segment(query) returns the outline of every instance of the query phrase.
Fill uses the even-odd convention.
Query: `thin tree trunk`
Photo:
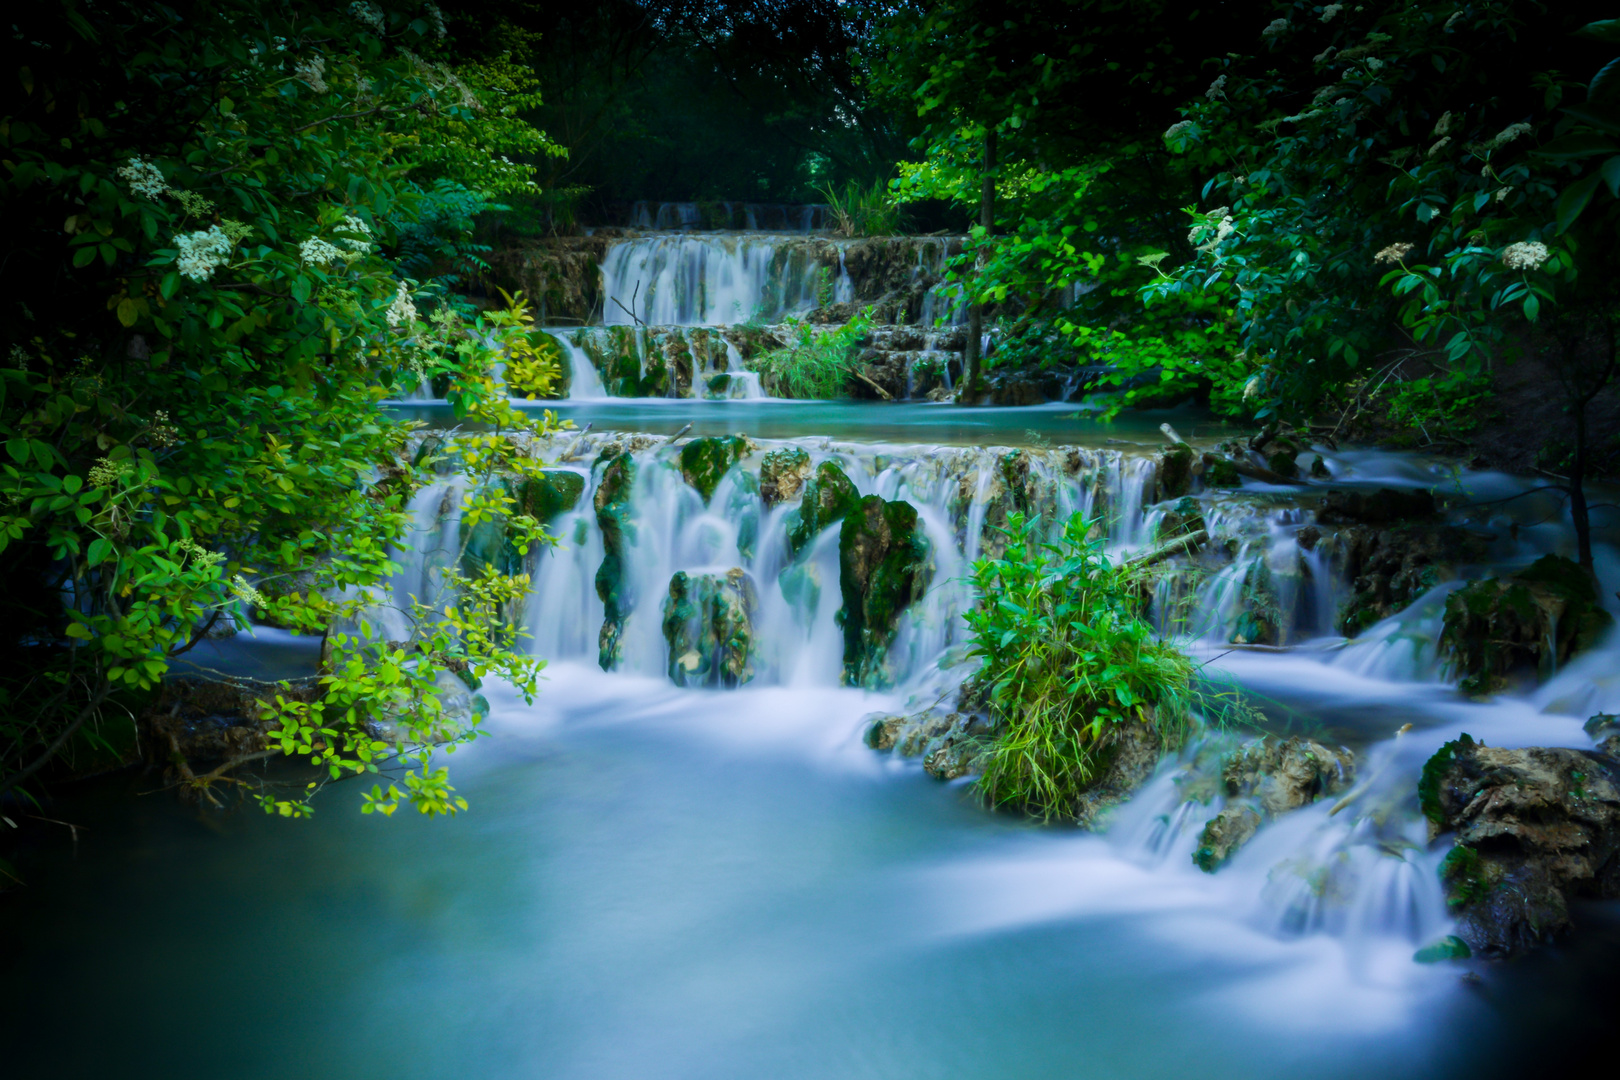
[[[1589,512],[1584,487],[1584,474],[1586,469],[1587,417],[1587,399],[1577,402],[1575,410],[1575,450],[1569,485],[1572,523],[1576,534],[1579,564],[1590,573],[1595,574],[1591,542]]]
[[[982,376],[983,305],[975,301],[970,304],[968,328],[964,354],[964,390],[960,400],[968,404],[974,403],[980,388]],[[993,127],[986,130],[981,180],[980,224],[984,234],[981,242],[987,241],[993,225],[995,192],[994,172],[996,153],[996,133]],[[976,288],[979,265],[976,265],[970,288]]]

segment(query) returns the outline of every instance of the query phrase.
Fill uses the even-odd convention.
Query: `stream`
[[[561,545],[538,557],[523,619],[549,675],[534,705],[486,683],[488,737],[457,750],[449,764],[472,810],[451,820],[361,817],[340,784],[307,823],[197,812],[128,774],[92,782],[71,798],[76,840],[46,853],[21,904],[29,933],[9,936],[0,1006],[9,1023],[8,1076],[95,1076],[607,1078],[1483,1077],[1516,1075],[1605,1027],[1617,1003],[1620,906],[1587,905],[1574,938],[1513,964],[1414,963],[1413,952],[1452,929],[1436,870],[1448,843],[1429,844],[1412,794],[1424,760],[1464,730],[1494,746],[1590,746],[1582,720],[1620,707],[1620,641],[1613,637],[1538,687],[1470,702],[1447,681],[1434,649],[1447,582],[1349,642],[1333,626],[1349,587],[1329,553],[1301,542],[1321,488],[1444,490],[1446,519],[1486,537],[1481,570],[1519,566],[1573,544],[1555,505],[1529,479],[1462,470],[1420,455],[1317,446],[1330,478],[1307,493],[1246,478],[1236,489],[1195,491],[1203,516],[1232,553],[1220,569],[1169,575],[1159,597],[1190,597],[1186,618],[1160,626],[1267,715],[1267,729],[1351,748],[1367,782],[1338,814],[1327,799],[1277,818],[1213,875],[1191,861],[1201,827],[1219,808],[1183,797],[1172,757],[1099,835],[1037,826],[981,808],[966,779],[942,784],[909,759],[866,746],[867,717],[923,708],[964,679],[966,567],[984,552],[1007,456],[1027,464],[1030,497],[1052,521],[1082,510],[1103,519],[1116,558],[1148,550],[1168,505],[1154,498],[1161,422],[1202,448],[1233,433],[1191,410],[1140,414],[1109,424],[1074,402],[990,410],[939,405],[592,397],[544,404],[579,426],[537,449],[584,480],[584,497],[550,525]],[[764,453],[785,448],[840,466],[859,492],[912,503],[932,549],[933,578],[889,645],[884,689],[841,686],[837,528],[794,555],[784,543],[792,501],[766,506],[755,481]],[[658,613],[672,574],[742,571],[759,592],[753,680],[736,689],[676,687]],[[599,666],[601,530],[591,505],[609,447],[634,458],[622,657],[611,672]],[[416,496],[417,543],[399,554],[396,600],[427,589],[455,543],[461,479],[450,472]],[[197,663],[267,679],[314,671],[320,643],[262,626],[202,648]],[[754,443],[706,501],[682,478],[669,435],[746,434]],[[1242,587],[1262,565],[1273,577],[1281,615],[1276,647],[1232,646]],[[1601,511],[1598,568],[1611,609],[1620,577],[1614,511]],[[667,318],[704,314],[669,287],[654,301]],[[413,399],[400,412],[443,426],[443,405]],[[393,632],[384,596],[373,624]]]

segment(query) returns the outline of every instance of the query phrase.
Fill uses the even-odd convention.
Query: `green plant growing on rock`
[[[1181,743],[1190,713],[1193,666],[1188,658],[1156,634],[1144,618],[1131,570],[1111,563],[1098,540],[1086,539],[1092,525],[1079,513],[1068,519],[1056,543],[1042,542],[1038,519],[1009,514],[1006,550],[1000,558],[975,561],[971,576],[981,602],[965,616],[971,631],[972,655],[984,661],[971,686],[984,694],[996,725],[977,787],[989,804],[1020,810],[1043,820],[1079,818],[1086,795],[1126,743],[1146,741],[1159,748]]]
[[[887,653],[904,610],[924,595],[933,571],[931,546],[911,503],[886,500],[870,494],[845,511],[839,535],[840,583],[843,605],[836,618],[844,633],[844,683],[875,688],[890,684],[892,674],[887,665]]]
[[[902,211],[895,197],[883,181],[875,181],[868,187],[863,187],[851,180],[840,189],[829,183],[820,189],[827,201],[835,232],[848,237],[865,236],[890,236],[899,232],[902,225]]]
[[[752,366],[760,375],[767,388],[777,395],[797,399],[831,399],[842,395],[848,382],[857,372],[856,360],[872,318],[869,310],[840,327],[819,330],[807,322],[791,317],[784,319],[784,330],[788,339],[778,348],[764,353],[752,360]]]

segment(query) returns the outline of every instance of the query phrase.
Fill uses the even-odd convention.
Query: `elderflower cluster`
[[[311,237],[300,244],[300,257],[302,262],[313,265],[325,266],[341,258],[344,254],[338,247],[319,237]]]
[[[190,538],[183,538],[175,542],[175,546],[183,556],[191,560],[194,566],[205,569],[215,566],[224,561],[225,555],[211,551],[203,547]]]
[[[372,233],[367,223],[359,217],[354,215],[346,215],[341,230],[353,234],[349,237],[340,239],[340,243],[351,249],[354,253],[364,254],[370,251]]]
[[[158,166],[137,156],[132,156],[126,165],[117,170],[117,175],[128,182],[134,194],[155,200],[165,194],[169,189]]]
[[[417,318],[417,311],[412,301],[406,285],[402,282],[394,299],[386,313],[386,319],[389,326],[396,329],[403,324],[407,326]]]
[[[438,5],[430,0],[424,6],[424,10],[433,28],[435,35],[441,39],[447,37],[447,26],[442,12]]]
[[[177,189],[169,189],[188,216],[204,217],[213,212],[215,203],[192,191]]]
[[[1504,186],[1495,191],[1495,202],[1500,203],[1505,201],[1511,193],[1512,188],[1508,186]]]
[[[1224,96],[1224,89],[1227,82],[1227,76],[1224,73],[1215,79],[1210,85],[1206,92],[1206,98],[1212,101],[1221,96]]]
[[[1379,58],[1375,57],[1369,57],[1366,61],[1366,66],[1370,72],[1376,72],[1385,66],[1385,62]]]
[[[1414,243],[1404,242],[1399,242],[1387,246],[1375,254],[1374,258],[1376,263],[1383,264],[1391,264],[1400,263],[1415,247]]]
[[[1289,23],[1287,19],[1283,18],[1278,18],[1269,23],[1261,32],[1262,38],[1273,38],[1281,35],[1288,29]]]
[[[382,34],[386,29],[386,21],[382,9],[374,3],[358,0],[349,6],[350,13],[360,22],[371,28],[375,33]]]
[[[1433,157],[1448,144],[1452,141],[1450,136],[1445,136],[1433,144],[1427,152],[1427,156]]]
[[[1171,125],[1165,132],[1163,137],[1167,140],[1171,140],[1176,138],[1189,130],[1193,127],[1193,122],[1189,120],[1181,120]]]
[[[329,89],[324,79],[325,65],[325,59],[319,55],[297,60],[294,64],[294,74],[317,93],[324,93]]]
[[[1438,137],[1447,135],[1450,131],[1452,123],[1452,114],[1449,110],[1444,112],[1437,122],[1432,132],[1433,136]]]
[[[11,348],[9,356],[11,362],[17,370],[28,371],[28,353],[24,350],[22,346],[14,344]]]
[[[1321,13],[1321,21],[1324,23],[1331,21],[1339,12],[1343,10],[1344,5],[1339,3],[1334,3],[1326,6]]]
[[[180,274],[200,282],[209,279],[217,268],[228,261],[232,248],[232,241],[216,224],[208,229],[175,236],[174,241],[179,251],[177,263]]]
[[[253,586],[240,574],[236,574],[229,584],[230,591],[239,599],[250,606],[265,609],[269,608],[270,604],[263,594]]]
[[[1462,18],[1464,12],[1461,8],[1451,15],[1443,26],[1443,30],[1450,31],[1456,22]]]
[[[147,433],[148,440],[155,446],[159,448],[166,448],[175,445],[179,440],[178,430],[172,425],[169,415],[165,410],[156,410],[154,414]]]
[[[1319,64],[1328,60],[1338,51],[1336,46],[1330,45],[1322,52],[1313,57],[1313,62]]]
[[[1532,129],[1530,124],[1521,122],[1510,125],[1500,132],[1487,143],[1488,149],[1497,149],[1521,137],[1531,133]]]
[[[1504,248],[1499,257],[1504,265],[1511,270],[1520,270],[1529,272],[1537,270],[1550,258],[1550,252],[1546,245],[1540,242],[1518,242]]]
[[[86,482],[90,488],[109,487],[117,483],[132,472],[134,467],[133,462],[126,460],[115,462],[109,458],[103,457],[96,461],[88,473]]]

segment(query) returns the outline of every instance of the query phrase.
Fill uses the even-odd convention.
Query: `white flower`
[[[1455,23],[1461,18],[1464,13],[1460,8],[1450,16],[1442,28],[1446,31],[1450,31]]]
[[[1217,226],[1216,243],[1220,243],[1235,231],[1233,220],[1230,216],[1224,216]]]
[[[1165,132],[1163,137],[1167,140],[1171,140],[1176,138],[1189,130],[1193,127],[1193,122],[1189,120],[1181,120],[1170,126]]]
[[[197,281],[205,281],[211,277],[215,269],[228,261],[232,250],[232,240],[216,225],[204,230],[175,236],[174,241],[179,251],[177,263],[180,274]]]
[[[127,459],[117,462],[103,456],[97,460],[88,473],[86,482],[90,488],[110,487],[134,471],[134,463]]]
[[[324,239],[317,237],[311,237],[303,242],[300,247],[300,259],[307,264],[324,266],[337,260],[343,256],[343,252],[338,248]]]
[[[447,36],[447,29],[444,17],[438,5],[430,0],[423,6],[436,35],[441,39]]]
[[[1325,23],[1330,21],[1343,9],[1344,4],[1335,3],[1326,6],[1323,10],[1321,16],[1321,21]]]
[[[1277,18],[1270,23],[1261,31],[1261,36],[1265,38],[1269,38],[1278,36],[1285,32],[1289,26],[1288,20],[1284,18]]]
[[[1414,244],[1406,242],[1400,242],[1389,245],[1375,254],[1375,262],[1382,264],[1400,263],[1414,248]]]
[[[1540,242],[1520,242],[1505,247],[1499,257],[1504,265],[1511,270],[1536,271],[1550,258],[1550,252],[1546,245]]]
[[[1227,80],[1227,76],[1223,73],[1213,81],[1206,92],[1206,98],[1213,101],[1218,97],[1224,96],[1224,90]]]
[[[364,254],[370,250],[372,233],[366,222],[357,216],[353,215],[346,215],[340,230],[359,235],[340,239],[340,242],[356,253]]]
[[[1512,191],[1511,187],[1505,186],[1498,189],[1495,193],[1495,201],[1499,203],[1504,202]]]
[[[323,57],[317,56],[298,60],[294,64],[295,75],[307,84],[313,90],[318,93],[324,93],[329,89],[324,80],[325,61]]]
[[[1376,72],[1385,66],[1385,62],[1377,57],[1369,57],[1366,61],[1367,67],[1369,71]]]
[[[1452,113],[1448,110],[1440,117],[1435,126],[1432,133],[1436,137],[1448,135],[1452,122]]]
[[[1521,122],[1510,125],[1495,136],[1487,144],[1488,149],[1496,149],[1508,144],[1522,136],[1530,134],[1533,130],[1530,124]]]
[[[369,27],[378,34],[384,33],[386,29],[386,21],[383,11],[376,4],[359,0],[349,6],[350,13],[359,21]]]
[[[1427,150],[1427,156],[1433,156],[1453,140],[1447,136],[1440,139]]]
[[[397,293],[386,314],[386,319],[390,327],[397,328],[403,323],[407,325],[417,319],[417,311],[412,301],[406,284],[401,281]]]
[[[1243,400],[1247,401],[1258,395],[1260,391],[1261,377],[1258,375],[1253,375],[1246,383],[1243,392]]]
[[[137,195],[155,199],[159,198],[169,190],[160,170],[155,163],[144,161],[139,155],[129,158],[128,164],[117,170],[117,175],[129,182],[132,191]]]
[[[241,574],[236,574],[229,584],[230,591],[239,599],[250,606],[265,609],[269,608],[269,602],[260,591],[250,584]]]

